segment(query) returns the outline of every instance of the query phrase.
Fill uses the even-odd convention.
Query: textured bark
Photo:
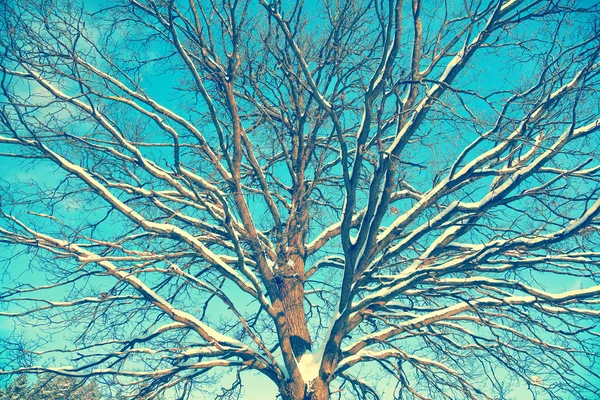
[[[286,327],[294,354],[298,357],[311,348],[311,341],[310,334],[308,330],[304,308],[304,289],[302,279],[298,276],[290,277],[278,277],[277,282],[284,310]]]
[[[293,382],[289,382],[285,387],[281,389],[281,395],[283,400],[328,400],[330,396],[328,383],[321,379],[316,379],[307,385],[305,384],[300,384]]]
[[[291,381],[284,383],[284,387],[280,387],[280,393],[282,400],[305,400],[305,387],[304,383],[300,383]]]
[[[307,393],[305,395],[304,400],[328,400],[330,395],[329,390],[329,385],[324,381],[320,379],[315,379],[310,385],[307,389]]]
[[[280,259],[280,267],[276,282],[279,290],[279,295],[282,302],[285,318],[286,328],[294,355],[299,357],[311,348],[311,340],[304,309],[305,252],[304,245],[308,228],[308,211],[303,198],[305,189],[303,184],[294,189],[293,200],[293,207],[286,227],[287,245],[284,252],[285,258]]]

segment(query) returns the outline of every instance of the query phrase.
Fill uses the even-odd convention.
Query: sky
[[[8,193],[18,186],[21,194],[27,194],[29,190],[33,191],[38,189],[38,185],[44,189],[51,189],[64,180],[64,175],[48,164],[43,162],[26,166],[11,158],[0,157],[0,166],[5,172],[2,177],[3,181],[0,190],[5,190],[7,196],[14,193]],[[149,64],[138,72],[144,79],[144,86],[148,93],[159,98],[167,105],[179,107],[179,100],[172,90],[180,84],[177,74],[171,71],[157,70],[157,64]],[[12,258],[11,262],[0,264],[0,268],[4,267],[3,283],[15,280],[17,275],[33,284],[42,283],[46,277],[29,269],[31,266],[36,267],[36,262],[31,255],[26,254],[13,258],[13,249],[6,247],[0,247],[0,260]],[[502,55],[487,54],[487,59],[479,63],[479,70],[481,74],[473,84],[473,88],[484,89],[491,88],[500,84],[496,80],[507,67],[501,63]],[[244,382],[246,390],[245,399],[257,399],[274,398],[276,392],[274,386],[266,379],[248,375]],[[93,211],[83,196],[78,199],[75,195],[75,200],[60,203],[54,211],[68,219],[71,213],[77,214],[88,213],[87,219],[102,218],[101,213]],[[443,162],[445,153],[453,153],[456,149],[452,137],[448,133],[447,142],[441,148],[442,156],[425,152],[416,156],[431,160],[438,156],[437,161]],[[580,287],[584,282],[579,281],[564,282],[560,278],[553,277],[552,279],[543,279],[546,287],[559,289]],[[8,335],[12,330],[12,324],[0,321],[0,335]],[[524,388],[515,388],[513,395],[519,399],[525,399],[528,395]],[[391,395],[391,389],[387,382],[383,381],[379,384],[386,393],[385,398]],[[58,333],[54,338],[54,343],[68,343],[67,338]],[[432,177],[428,170],[422,173],[424,180],[430,181]],[[21,90],[32,90],[35,96],[39,95],[38,88],[34,87]],[[37,334],[32,329],[24,334],[33,338]],[[264,207],[257,206],[254,210],[259,215],[264,211]],[[528,70],[527,65],[520,72],[527,75]],[[147,49],[149,56],[158,49]],[[223,381],[223,386],[233,377],[229,376]],[[215,316],[219,313],[220,309],[214,309]],[[113,229],[118,230],[119,226],[114,224]],[[472,106],[477,107],[478,103],[474,101]],[[45,208],[40,204],[40,212]],[[452,127],[446,127],[450,133]],[[22,276],[20,270],[26,271]],[[89,125],[84,129],[92,129]]]

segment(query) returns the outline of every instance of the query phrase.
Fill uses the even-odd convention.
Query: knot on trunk
[[[306,352],[311,350],[311,346],[310,337],[308,337],[308,340],[300,336],[292,335],[290,338],[292,349],[296,357],[300,357],[302,355]]]

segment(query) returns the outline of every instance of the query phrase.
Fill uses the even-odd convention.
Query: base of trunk
[[[308,387],[303,400],[328,400],[330,395],[329,390],[329,386],[323,381],[319,379],[315,379],[317,380],[312,381]]]
[[[293,382],[289,382],[285,389],[281,391],[281,398],[284,400],[329,400],[330,395],[328,384],[318,378],[307,385],[302,386]]]

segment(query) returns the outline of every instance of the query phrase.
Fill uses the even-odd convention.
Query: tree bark
[[[304,245],[306,238],[308,216],[306,206],[303,201],[304,187],[300,186],[294,192],[293,208],[286,228],[287,244],[285,248],[284,255],[279,261],[279,272],[276,277],[280,298],[282,302],[287,332],[294,355],[298,358],[307,351],[311,350],[311,340],[304,309],[304,282],[305,252]]]
[[[329,384],[321,379],[316,379],[307,387],[307,391],[305,394],[304,400],[328,400],[330,395],[329,390]]]
[[[304,287],[301,277],[296,274],[292,276],[283,276],[281,275],[276,278],[280,297],[283,306],[286,326],[294,354],[297,358],[311,349],[311,340],[307,325],[304,307]]]
[[[300,384],[293,382],[289,382],[281,391],[281,396],[283,400],[329,400],[330,395],[329,390],[329,384],[321,379],[318,378],[308,384]]]

